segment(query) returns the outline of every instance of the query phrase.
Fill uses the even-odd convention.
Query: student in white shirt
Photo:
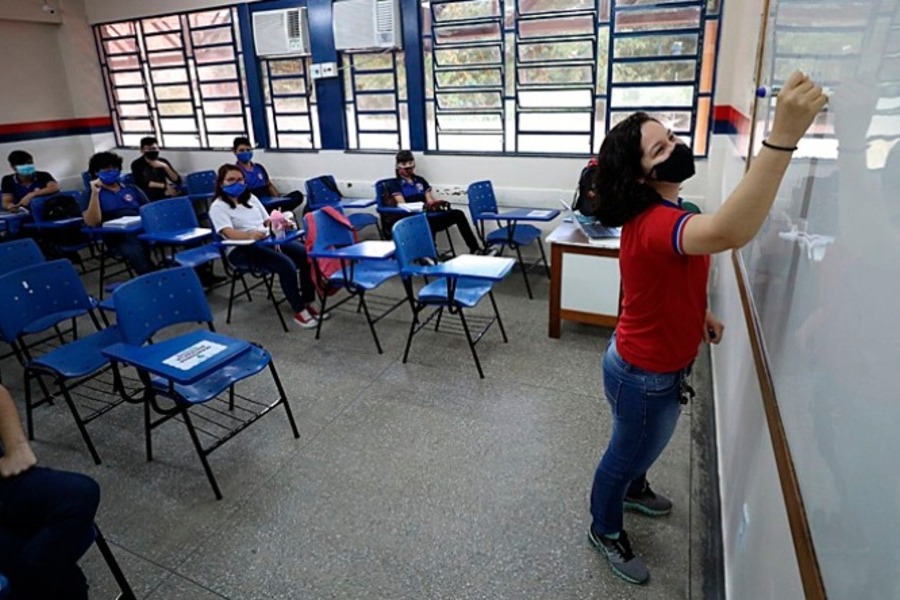
[[[283,292],[292,309],[294,321],[303,328],[313,328],[317,326],[318,315],[313,305],[316,295],[305,248],[299,242],[293,241],[279,244],[278,248],[254,244],[229,247],[228,259],[234,266],[260,268],[277,274]],[[236,240],[263,240],[268,236],[269,216],[261,203],[247,188],[243,171],[234,164],[226,164],[219,168],[216,181],[215,198],[209,209],[209,216],[215,231],[225,239]]]

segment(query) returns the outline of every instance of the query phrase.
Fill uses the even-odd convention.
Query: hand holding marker
[[[761,86],[756,89],[755,94],[758,98],[764,98],[768,97],[772,98],[776,98],[782,89],[782,86],[778,85],[771,86]],[[832,91],[827,88],[823,88],[822,93],[829,97],[832,95]]]

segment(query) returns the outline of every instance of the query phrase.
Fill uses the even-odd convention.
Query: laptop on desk
[[[605,227],[593,217],[582,215],[574,211],[568,203],[562,200],[558,200],[563,206],[567,214],[567,220],[571,219],[587,238],[590,243],[605,245],[611,241],[621,237],[621,227]]]

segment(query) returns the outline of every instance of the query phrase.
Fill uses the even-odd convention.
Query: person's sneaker
[[[493,245],[479,250],[477,253],[484,256],[499,256],[501,249],[497,246]]]
[[[308,309],[304,309],[294,314],[293,319],[300,327],[308,329],[317,327],[318,323],[316,319],[310,313]]]
[[[661,495],[654,493],[648,484],[645,484],[643,491],[640,494],[633,496],[626,494],[624,502],[624,509],[635,511],[652,517],[658,517],[667,515],[671,513],[673,505],[669,499]]]
[[[613,539],[595,533],[591,526],[589,530],[589,538],[592,545],[606,557],[613,572],[618,576],[631,583],[638,584],[646,583],[649,578],[649,571],[643,560],[634,555],[626,532],[621,530],[617,539]]]
[[[309,305],[306,309],[312,316],[315,319],[328,320],[331,316],[330,312],[326,312],[323,314],[319,313],[318,309],[311,305]]]

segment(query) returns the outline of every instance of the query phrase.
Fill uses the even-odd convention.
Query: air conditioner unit
[[[333,5],[333,29],[336,49],[348,51],[373,49],[402,48],[401,18],[399,0],[336,0]]]
[[[310,55],[309,33],[306,8],[297,8],[281,10],[263,11],[253,13],[253,33],[257,57],[297,55]]]

